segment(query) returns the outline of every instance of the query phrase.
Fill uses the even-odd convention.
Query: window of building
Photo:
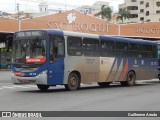
[[[143,5],[144,3],[144,1],[140,1],[140,5]]]
[[[125,57],[126,55],[126,58],[129,54],[128,53],[128,43],[124,42],[116,42],[116,56],[121,57]]]
[[[147,18],[146,22],[150,22],[152,20],[148,19]]]
[[[137,2],[137,0],[131,0],[131,2]]]
[[[144,17],[140,17],[140,21],[144,21]]]
[[[82,39],[79,37],[68,37],[67,40],[67,52],[69,56],[81,56],[82,54]]]
[[[138,18],[138,14],[130,14],[130,18]]]
[[[99,51],[99,40],[98,39],[84,38],[83,41],[83,52],[84,56],[89,56],[94,57],[99,56],[100,52]]]
[[[140,9],[140,13],[143,13],[144,11],[144,9]]]
[[[149,2],[147,2],[146,5],[146,7],[149,7]]]
[[[101,41],[100,47],[101,51],[101,56],[104,57],[114,57],[115,55],[115,45],[114,41]]]
[[[157,9],[156,14],[160,14],[160,10],[158,10]]]
[[[130,10],[138,10],[138,7],[136,6],[128,6],[127,9]]]
[[[146,16],[149,16],[149,11],[146,11]]]

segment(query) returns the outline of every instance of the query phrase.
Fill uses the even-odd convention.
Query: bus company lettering
[[[91,59],[87,58],[86,61],[86,63],[93,63],[97,60],[94,59]]]
[[[72,30],[77,31],[88,31],[88,30],[92,32],[102,32],[106,31],[104,32],[109,32],[110,28],[110,25],[108,24],[99,24],[89,23],[91,24],[83,23],[78,23],[74,22],[71,24],[66,23],[68,22],[64,22],[52,21],[54,22],[49,22],[46,24],[50,27],[48,28],[52,28],[64,30],[68,30],[68,29],[70,25],[72,26]]]
[[[136,32],[139,33],[153,34],[160,34],[160,29],[158,28],[136,28]]]

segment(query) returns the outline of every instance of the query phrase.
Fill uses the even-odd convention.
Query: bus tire
[[[135,84],[136,76],[134,72],[133,71],[129,71],[127,75],[126,80],[124,83],[122,81],[122,85],[123,84],[127,86],[134,86]],[[125,82],[126,82],[126,83],[125,84]]]
[[[80,85],[80,80],[79,76],[75,73],[74,72],[70,74],[68,78],[68,82],[65,86],[65,88],[69,91],[71,91],[79,89]]]
[[[42,91],[47,91],[49,87],[49,85],[43,85],[37,84],[37,87]]]
[[[98,82],[98,85],[101,87],[108,87],[110,84],[110,82]]]

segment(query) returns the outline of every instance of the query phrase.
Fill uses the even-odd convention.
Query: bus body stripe
[[[109,81],[112,75],[111,76],[113,68],[116,63],[116,58],[115,58],[111,68],[107,78],[106,81]]]
[[[118,69],[119,68],[121,64],[122,58],[118,58],[120,59],[117,59],[117,65],[113,68],[116,68],[114,70],[115,72],[113,76],[112,81],[115,81],[115,77],[117,73]]]
[[[112,67],[110,74],[108,78],[108,81],[113,81],[116,75],[118,69],[120,65],[122,59],[116,59],[113,65],[113,69]]]
[[[121,74],[121,72],[123,69],[123,63],[124,59],[121,59],[119,66],[118,65],[116,73],[113,80],[113,81],[117,81],[119,78]]]
[[[121,81],[123,81],[124,80],[126,75],[128,71],[128,59],[127,59],[123,70],[119,79]]]

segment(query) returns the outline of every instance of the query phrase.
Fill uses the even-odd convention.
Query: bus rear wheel
[[[110,82],[98,82],[98,85],[101,87],[108,87],[110,84]]]
[[[37,87],[42,91],[47,91],[49,87],[49,85],[42,85],[38,84]]]
[[[70,91],[76,90],[79,89],[80,85],[80,79],[76,73],[71,73],[68,78],[68,84],[65,85],[65,88]]]
[[[126,81],[122,81],[121,84],[121,85],[126,86],[134,86],[135,84],[136,76],[134,72],[133,71],[129,71],[131,72],[128,72],[127,76]]]

